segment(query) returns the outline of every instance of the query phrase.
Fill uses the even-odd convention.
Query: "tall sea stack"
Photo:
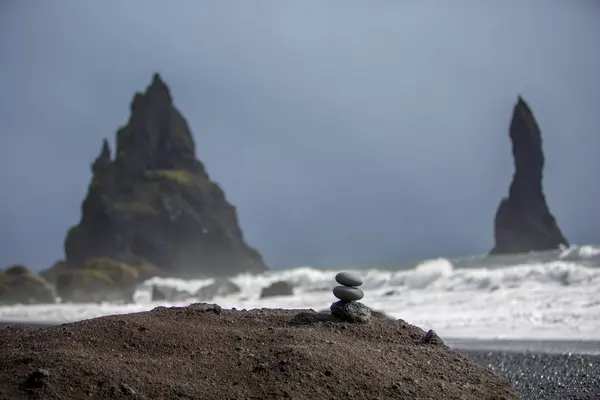
[[[134,264],[142,260],[157,266],[169,276],[227,276],[245,272],[253,273],[262,272],[267,268],[258,252],[246,244],[238,222],[236,210],[227,200],[219,185],[211,180],[203,165],[196,157],[194,141],[185,119],[173,104],[170,91],[159,75],[155,74],[145,93],[136,93],[130,106],[131,114],[128,123],[117,131],[116,138],[116,155],[112,160],[109,142],[104,140],[100,153],[92,165],[93,178],[82,206],[81,222],[69,230],[65,242],[66,263],[71,268],[76,268],[89,259],[101,257]]]
[[[565,238],[548,208],[542,186],[544,159],[542,148],[541,132],[531,110],[523,98],[519,96],[515,106],[510,127],[510,135],[515,166],[515,171],[509,191],[509,196],[501,201],[495,217],[494,226],[495,246],[490,254],[507,254],[558,249],[561,245],[570,246]]]

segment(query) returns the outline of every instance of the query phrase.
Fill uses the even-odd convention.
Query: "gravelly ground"
[[[446,344],[496,373],[508,379],[524,400],[600,400],[600,342],[555,341],[495,340],[466,340],[448,339]],[[30,324],[26,324],[34,329],[54,325],[52,324]],[[0,322],[0,329],[14,324],[7,322]],[[597,355],[579,354],[576,352],[593,353]]]
[[[565,354],[555,354],[528,352],[458,350],[463,354],[471,358],[478,363],[490,369],[497,374],[506,377],[525,400],[544,400],[548,399],[557,400],[600,400],[600,356],[595,355]]]
[[[13,326],[0,330],[0,398],[9,400],[28,399],[62,400],[69,399],[216,399],[329,399],[333,400],[394,399],[415,399],[516,400],[517,396],[507,381],[442,345],[440,338],[407,323],[386,319],[374,319],[368,324],[345,323],[328,315],[302,310],[259,309],[255,310],[224,310],[213,304],[193,304],[186,307],[158,307],[148,312],[109,316],[41,329]]]

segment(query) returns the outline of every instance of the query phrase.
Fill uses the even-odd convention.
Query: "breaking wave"
[[[441,258],[426,260],[413,267],[392,269],[362,268],[354,270],[364,279],[364,303],[391,316],[404,319],[425,329],[432,328],[449,337],[461,338],[570,339],[600,339],[600,251],[600,246],[575,246],[563,251],[514,256],[489,257],[479,256],[452,260]],[[239,275],[231,280],[241,288],[240,292],[227,296],[217,297],[211,300],[227,308],[257,308],[262,307],[327,309],[334,299],[330,291],[335,285],[334,276],[339,271],[302,266],[297,268],[271,271],[257,276]],[[151,288],[155,285],[193,293],[213,280],[184,280],[172,278],[153,278],[140,285],[135,296],[135,304],[72,304],[38,305],[0,307],[0,320],[27,322],[66,322],[110,314],[144,311],[159,305],[184,305],[190,302],[151,302]],[[261,289],[280,279],[289,282],[294,288],[294,295],[260,299]]]

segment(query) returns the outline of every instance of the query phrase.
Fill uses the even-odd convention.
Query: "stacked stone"
[[[362,279],[358,276],[349,272],[341,272],[336,275],[335,279],[341,286],[336,286],[333,290],[334,296],[340,300],[333,303],[330,308],[332,315],[345,321],[365,323],[371,319],[371,310],[366,306],[358,301],[364,297],[363,291],[359,288],[363,283]]]
[[[336,286],[333,290],[334,296],[343,301],[356,301],[361,300],[364,296],[363,290],[359,288],[363,283],[362,279],[358,276],[352,273],[348,272],[339,272],[335,277],[336,282],[342,286]]]

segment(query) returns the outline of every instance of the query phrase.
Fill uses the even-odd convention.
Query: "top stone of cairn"
[[[357,287],[362,285],[363,284],[363,280],[358,276],[352,273],[348,272],[339,272],[335,277],[336,282],[340,284],[340,285]]]

